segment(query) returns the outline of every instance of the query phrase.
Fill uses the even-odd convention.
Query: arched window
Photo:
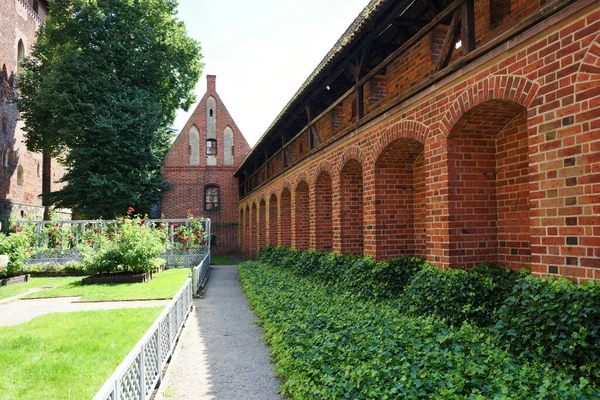
[[[2,132],[3,134],[7,134],[8,130],[7,129],[7,118],[5,114],[3,115],[2,116]]]
[[[38,162],[37,167],[37,176],[39,179],[40,175],[40,165]]]
[[[2,164],[4,168],[8,167],[9,161],[9,154],[8,150],[5,150],[2,154]]]
[[[24,176],[23,178],[24,173],[23,168],[20,164],[17,169],[17,185],[19,186],[23,186]]]
[[[21,72],[21,64],[25,57],[25,48],[22,40],[19,40],[18,44],[18,48],[17,61],[18,62],[17,67],[17,72]]]
[[[206,154],[209,155],[216,155],[217,153],[217,140],[213,139],[208,139],[206,142]]]
[[[214,211],[219,210],[220,206],[220,198],[219,187],[215,185],[206,185],[205,188],[205,194],[204,209],[207,211]]]

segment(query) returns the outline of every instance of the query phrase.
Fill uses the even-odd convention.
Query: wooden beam
[[[461,43],[462,41],[462,46],[465,50],[465,54],[472,52],[476,48],[474,7],[474,0],[467,0],[462,4],[461,11],[461,18],[462,36]]]
[[[455,10],[455,11],[441,50],[435,67],[432,73],[436,73],[448,65],[456,44],[458,36],[460,25],[461,13],[459,9]]]

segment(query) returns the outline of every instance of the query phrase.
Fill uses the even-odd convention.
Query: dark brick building
[[[0,219],[4,224],[10,216],[17,219],[26,216],[42,219],[44,212],[41,200],[38,196],[42,193],[42,177],[43,171],[42,154],[29,152],[24,145],[23,123],[19,118],[19,113],[14,101],[18,94],[15,88],[20,61],[28,55],[36,39],[36,33],[44,23],[49,8],[45,0],[2,0],[0,4],[0,146]],[[63,176],[65,169],[52,160],[51,191],[59,188],[55,182]],[[58,217],[62,218],[69,217],[70,213],[63,210]]]
[[[235,123],[216,91],[216,76],[207,75],[207,91],[166,155],[163,170],[163,179],[173,187],[166,192],[162,201],[161,211],[166,218],[184,218],[188,209],[196,216],[204,216],[210,218],[212,222],[213,253],[218,254],[237,252],[239,248],[237,208],[239,198],[238,181],[233,175],[250,150],[249,145]]]
[[[498,262],[513,268],[530,268],[535,275],[563,275],[581,281],[600,278],[600,3],[596,0],[372,0],[281,112],[235,174],[240,180],[239,218],[242,235],[241,249],[253,258],[265,243],[346,253],[369,254],[381,260],[402,254],[420,256],[441,267],[468,267],[480,262]]]

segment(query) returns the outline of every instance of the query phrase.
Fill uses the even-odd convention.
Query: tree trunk
[[[51,191],[52,171],[52,160],[51,156],[49,152],[43,152],[43,160],[42,183],[42,204],[44,207],[44,213],[43,220],[50,220],[50,205],[47,199],[44,195],[48,195]]]

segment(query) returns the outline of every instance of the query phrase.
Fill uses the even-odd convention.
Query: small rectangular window
[[[209,155],[216,155],[217,153],[217,141],[214,139],[208,139],[206,142],[206,154]]]
[[[219,210],[219,188],[212,186],[205,188],[205,210],[212,211]]]

